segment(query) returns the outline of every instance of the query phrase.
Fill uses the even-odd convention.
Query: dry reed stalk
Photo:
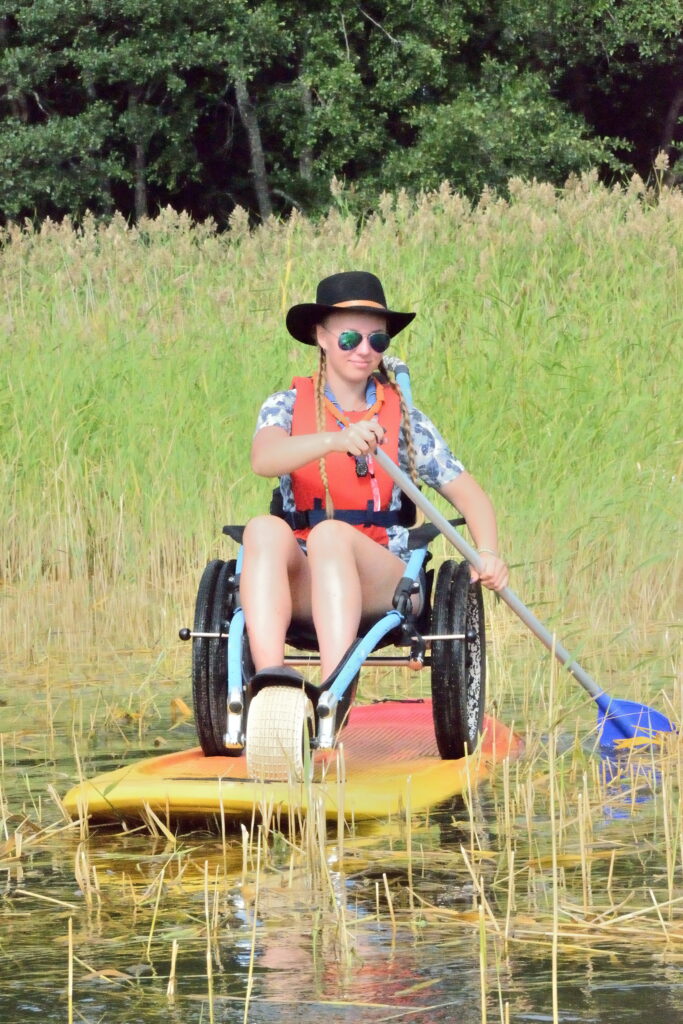
[[[680,837],[672,837],[672,822],[674,818],[674,811],[670,794],[670,786],[664,773],[661,780],[661,791],[662,813],[665,841],[665,853],[668,899],[673,899],[676,863],[677,859],[676,852],[676,842]]]
[[[0,822],[5,838],[6,842],[9,842],[9,832],[7,823],[9,815],[8,805],[5,798],[2,786],[0,783],[0,806],[1,822]]]
[[[610,900],[611,907],[614,907],[612,888],[614,873],[614,868],[616,860],[616,848],[611,851],[610,861],[606,886],[606,890]]]
[[[487,978],[487,941],[484,908],[481,902],[478,909],[479,917],[479,925],[478,929],[479,941],[479,963],[480,985],[481,1009],[481,1024],[487,1024],[487,997],[488,993]]]
[[[393,904],[386,873],[382,873],[382,878],[392,927],[392,931],[395,935],[396,929],[396,921]]]
[[[213,897],[211,917],[211,928],[213,936],[217,936],[219,919],[219,909],[220,905],[219,898],[219,867],[217,863],[215,868],[213,886]]]
[[[583,901],[584,910],[587,914],[591,901],[590,896],[590,882],[589,878],[590,864],[590,860],[587,855],[586,825],[585,827],[586,814],[585,793],[577,793],[578,814],[580,854]]]
[[[206,946],[205,958],[207,978],[207,992],[209,1011],[209,1024],[214,1024],[214,1008],[213,975],[212,936],[210,924],[209,901],[208,868],[208,861],[204,861],[204,906],[205,912]]]
[[[241,885],[244,890],[246,882],[246,877],[248,868],[248,864],[250,843],[250,833],[244,825],[240,823],[242,852],[242,866]]]
[[[90,867],[88,856],[87,844],[80,842],[76,851],[74,865],[74,873],[76,881],[85,899],[88,910],[92,909],[93,902],[92,887],[90,872]]]
[[[177,838],[169,829],[152,808],[150,804],[146,802],[143,805],[144,819],[150,830],[153,835],[163,835],[174,850],[177,846]]]
[[[52,800],[58,808],[63,819],[67,826],[72,827],[74,823],[61,798],[57,792],[53,784],[49,783],[47,787],[47,790]]]
[[[247,978],[247,986],[245,996],[245,1001],[243,1019],[243,1024],[248,1024],[249,1008],[253,987],[257,923],[259,906],[261,855],[262,832],[259,827],[257,841],[257,852],[255,886],[253,908],[250,954]]]
[[[667,946],[671,945],[671,939],[662,915],[661,910],[654,893],[650,887],[648,891],[657,914],[666,942]],[[669,909],[671,909],[670,904],[669,905]]]
[[[468,751],[466,744],[464,761],[466,778],[466,786],[462,796],[466,806],[468,814],[470,837],[470,853],[473,860],[475,853],[475,839],[479,846],[476,834],[474,811],[473,802],[474,804],[473,789],[471,771],[471,765],[472,755]]]
[[[486,897],[483,878],[481,875],[477,875],[464,847],[460,846],[460,851],[471,878],[476,896],[478,898],[480,906],[484,907],[489,918],[496,932],[500,933],[500,926]]]
[[[157,920],[160,903],[164,880],[166,865],[164,865],[159,874],[157,884],[157,890],[147,943],[146,950],[146,959],[151,962],[151,947]]]
[[[168,1001],[172,1001],[175,997],[177,988],[176,967],[178,950],[178,940],[174,939],[172,943],[171,956],[171,961],[166,993]]]
[[[336,789],[337,811],[337,844],[340,869],[343,867],[344,859],[345,811],[345,799],[346,771],[344,751],[344,745],[341,741],[337,747],[335,756],[336,760]]]
[[[221,777],[218,781],[219,793],[220,824],[221,834],[221,844],[223,859],[223,867],[224,875],[227,876],[227,856],[226,833],[226,820],[223,796],[223,781]]]
[[[79,909],[77,905],[68,902],[57,898],[34,892],[21,888],[15,888],[14,892],[20,895],[26,896],[34,899],[70,909],[75,911]]]
[[[513,850],[508,855],[508,879],[507,904],[504,931],[504,940],[507,945],[510,934],[511,916],[516,904],[515,890],[514,859],[515,855]]]
[[[412,833],[411,794],[411,776],[408,776],[406,780],[405,824],[406,834],[406,848],[409,908],[412,917],[414,910],[413,862]]]
[[[73,936],[73,918],[69,916],[68,923],[68,969],[67,992],[67,1020],[68,1024],[73,1024],[74,1017],[73,1010],[73,967],[74,959]]]

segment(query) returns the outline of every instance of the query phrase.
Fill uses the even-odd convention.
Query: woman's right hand
[[[337,441],[337,450],[355,456],[365,456],[375,450],[378,444],[382,444],[385,432],[383,427],[375,420],[363,420],[351,424],[336,435]]]

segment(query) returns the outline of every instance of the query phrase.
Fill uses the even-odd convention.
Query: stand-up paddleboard
[[[71,788],[63,801],[71,816],[89,815],[93,820],[108,821],[144,814],[147,807],[167,819],[224,815],[226,819],[251,816],[255,807],[263,806],[284,812],[307,807],[311,800],[323,800],[327,817],[337,817],[340,807],[349,819],[385,817],[409,805],[415,811],[433,806],[476,785],[498,761],[521,754],[523,740],[493,718],[485,717],[483,739],[474,754],[458,760],[442,760],[437,751],[430,700],[420,701],[389,701],[353,708],[337,750],[314,753],[314,783],[264,782],[247,778],[245,757],[205,757],[199,748],[155,757],[110,772]]]

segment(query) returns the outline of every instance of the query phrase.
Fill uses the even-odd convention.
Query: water
[[[5,662],[0,713],[4,815],[0,846],[1,910],[0,1021],[64,1022],[69,1019],[69,923],[72,930],[73,1020],[108,1024],[236,1022],[252,1022],[313,1021],[540,1022],[553,1020],[553,917],[556,891],[559,935],[555,969],[558,1019],[564,1022],[683,1022],[683,941],[678,764],[659,756],[605,766],[569,734],[560,738],[555,775],[557,883],[553,885],[547,737],[539,730],[525,760],[480,789],[471,809],[460,800],[411,819],[412,858],[408,858],[405,821],[392,820],[350,829],[340,850],[336,828],[321,838],[270,834],[260,849],[254,833],[246,844],[238,828],[225,838],[209,827],[179,834],[174,844],[148,830],[92,829],[88,835],[63,821],[47,787],[63,793],[82,772],[88,776],[159,750],[180,749],[195,743],[192,725],[172,711],[173,697],[188,698],[188,665],[173,652],[111,650],[107,655],[51,658],[18,669]],[[175,994],[167,994],[174,944],[177,949]]]

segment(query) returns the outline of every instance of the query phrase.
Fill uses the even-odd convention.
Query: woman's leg
[[[357,635],[362,614],[379,615],[390,609],[394,591],[405,570],[405,564],[401,559],[347,523],[327,519],[315,527],[308,536],[307,547],[311,587],[312,614],[320,650],[322,679],[326,679],[333,671]]]
[[[243,564],[240,582],[240,594],[249,638],[250,648],[256,671],[269,667],[283,664],[285,636],[293,616],[310,619],[311,615],[309,570],[306,557],[301,550],[289,525],[275,516],[263,515],[252,519],[245,528],[243,542]]]

